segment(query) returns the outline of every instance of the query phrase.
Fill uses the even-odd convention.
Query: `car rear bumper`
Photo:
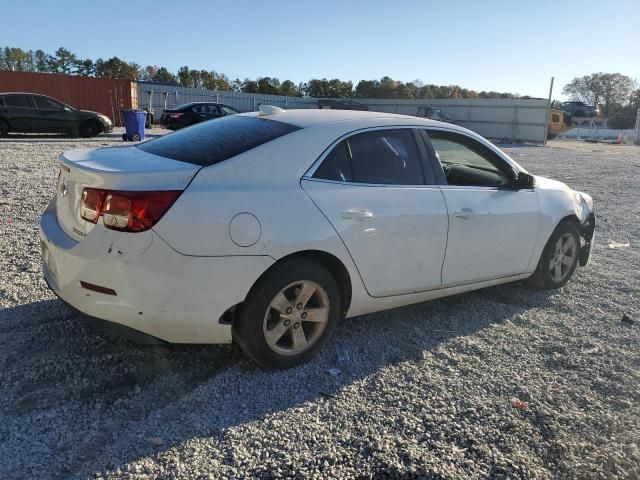
[[[192,257],[177,253],[153,231],[126,234],[109,230],[98,224],[80,243],[69,237],[58,225],[54,202],[43,213],[40,224],[40,234],[43,253],[43,267],[45,279],[53,292],[65,302],[86,315],[115,323],[172,343],[231,343],[231,325],[220,322],[221,317],[231,307],[243,301],[255,281],[274,261],[268,256]],[[94,286],[100,287],[103,291],[95,291]]]

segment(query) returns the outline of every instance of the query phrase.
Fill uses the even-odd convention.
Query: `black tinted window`
[[[184,162],[205,166],[213,165],[299,129],[292,125],[281,122],[253,117],[243,117],[234,115],[203,122],[136,146],[146,152]]]
[[[33,98],[36,104],[36,107],[40,109],[57,110],[61,110],[63,105],[49,98],[45,97],[34,96]]]
[[[322,163],[315,172],[313,176],[316,178],[339,181],[349,182],[353,181],[353,178],[351,168],[351,161],[346,141],[342,141],[326,156]]]
[[[420,158],[412,131],[408,129],[390,129],[364,133],[353,136],[348,139],[351,155],[354,181],[360,183],[410,185],[424,185],[424,178]]]
[[[4,97],[6,106],[11,107],[15,107],[32,108],[29,98],[25,95],[9,95]]]

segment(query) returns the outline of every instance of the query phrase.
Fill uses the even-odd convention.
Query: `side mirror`
[[[534,188],[535,180],[534,176],[524,172],[518,172],[513,184],[516,189],[530,189]]]

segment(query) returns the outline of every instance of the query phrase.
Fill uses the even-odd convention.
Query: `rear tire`
[[[5,137],[8,135],[9,131],[9,127],[7,123],[3,120],[0,120],[0,137]]]
[[[276,266],[266,273],[254,286],[244,302],[239,308],[233,326],[233,338],[243,351],[259,365],[268,369],[280,369],[293,367],[307,361],[316,354],[331,335],[339,319],[341,310],[341,300],[338,286],[332,275],[319,263],[303,259],[294,259]]]
[[[94,120],[87,120],[80,126],[79,131],[81,137],[86,138],[94,137],[102,133],[104,129],[100,123]]]
[[[560,288],[566,284],[572,276],[577,266],[580,255],[580,238],[578,228],[570,221],[565,220],[558,225],[549,239],[540,258],[537,268],[533,276],[529,278],[529,283],[532,287],[543,290]]]

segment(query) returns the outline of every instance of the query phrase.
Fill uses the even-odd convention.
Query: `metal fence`
[[[543,143],[545,139],[545,129],[548,113],[548,101],[544,99],[412,99],[408,100],[382,99],[356,99],[358,103],[366,104],[371,111],[376,111],[418,116],[419,109],[427,107],[439,108],[457,124],[470,129],[488,138],[511,143],[522,142]],[[269,104],[287,109],[308,108],[318,108],[318,99],[307,97],[291,97],[189,88],[144,82],[138,82],[138,104],[140,108],[147,108],[153,112],[157,122],[163,109],[170,108],[189,102],[202,101],[210,101],[224,103],[241,111],[255,111],[260,104]]]
[[[256,110],[260,104],[267,104],[281,107],[286,109],[305,108],[317,108],[317,99],[306,97],[293,97],[273,95],[255,94],[182,87],[144,82],[138,82],[138,108],[147,108],[152,111],[157,122],[163,109],[172,108],[185,103],[205,101],[223,103],[243,112]]]
[[[358,99],[357,101],[368,105],[370,110],[409,115],[418,115],[418,109],[426,107],[439,108],[457,124],[474,131],[485,137],[511,143],[523,142],[544,143],[547,115],[548,101],[543,99],[422,99],[400,100],[366,99]]]

